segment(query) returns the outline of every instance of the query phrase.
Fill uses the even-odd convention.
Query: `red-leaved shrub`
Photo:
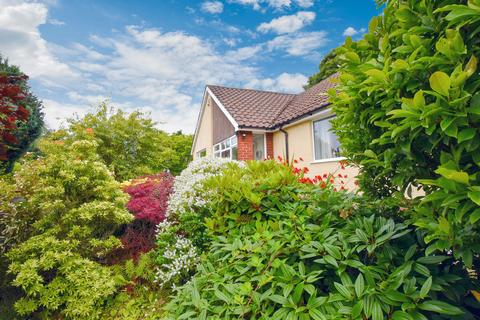
[[[173,190],[174,177],[166,172],[157,174],[141,177],[130,182],[123,190],[131,196],[126,208],[135,216],[135,220],[125,228],[125,230],[120,238],[123,245],[121,249],[115,250],[109,257],[108,261],[113,264],[121,262],[128,259],[138,260],[141,254],[148,252],[155,247],[155,235],[156,225],[165,219],[165,215],[168,203],[168,199]]]
[[[156,225],[165,219],[165,213],[167,209],[168,200],[173,188],[174,177],[168,173],[164,172],[157,174],[143,177],[133,181],[132,185],[125,187],[124,191],[129,194],[131,198],[127,205],[127,209],[134,214],[136,219],[146,220]]]

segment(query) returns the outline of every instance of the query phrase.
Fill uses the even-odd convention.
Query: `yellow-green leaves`
[[[477,59],[473,54],[470,59],[466,65],[464,69],[464,70],[467,74],[469,77],[474,74],[477,69],[478,60]]]
[[[468,173],[461,171],[454,170],[443,167],[439,167],[435,172],[450,180],[464,184],[468,185],[469,183],[469,177]]]
[[[424,107],[426,103],[425,104],[425,100],[422,89],[421,91],[420,89],[414,96],[413,101],[415,107],[420,108]]]
[[[441,71],[437,71],[431,75],[429,79],[430,87],[436,92],[444,96],[448,97],[449,95],[449,90],[451,85],[451,81],[449,76],[445,73]]]

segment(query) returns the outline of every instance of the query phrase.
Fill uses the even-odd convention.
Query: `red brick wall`
[[[238,149],[238,160],[253,160],[254,156],[253,147],[253,136],[252,132],[244,131],[238,131],[237,133]]]
[[[272,159],[274,158],[273,141],[273,133],[269,132],[267,132],[266,135],[266,146],[267,150],[266,151],[267,159]]]

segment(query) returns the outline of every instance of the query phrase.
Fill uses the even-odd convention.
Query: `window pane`
[[[253,139],[254,159],[255,160],[264,160],[265,158],[265,139],[264,141],[265,135],[263,134],[254,134]]]
[[[237,160],[238,158],[238,152],[237,147],[236,145],[232,147],[232,158],[233,160]]]
[[[232,150],[228,149],[226,150],[221,153],[221,157],[224,158],[230,158],[230,151]]]
[[[315,160],[319,160],[333,158],[340,156],[340,145],[335,134],[333,132],[329,132],[332,126],[330,121],[333,118],[323,119],[324,120],[315,121],[313,125],[314,133],[314,142],[315,156]]]
[[[233,146],[237,145],[237,137],[235,136],[234,135],[231,139],[231,145]]]
[[[218,151],[220,147],[220,145],[218,144],[214,146],[214,151]]]

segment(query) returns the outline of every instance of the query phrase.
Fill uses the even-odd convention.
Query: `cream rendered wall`
[[[193,159],[197,159],[197,152],[203,149],[206,149],[207,157],[212,157],[213,149],[213,106],[211,96],[207,96],[205,104],[203,114],[201,115],[200,124],[198,132],[195,143],[193,147]]]
[[[354,167],[348,166],[343,170],[338,160],[331,161],[315,162],[314,160],[313,141],[312,120],[306,120],[298,124],[283,129],[288,132],[289,146],[289,160],[303,158],[304,161],[297,164],[298,167],[306,167],[310,170],[306,176],[313,178],[314,176],[329,173],[333,174],[337,177],[339,173],[343,176],[347,175],[348,178],[336,178],[335,185],[342,187],[341,181],[343,180],[345,186],[350,190],[356,189],[355,183],[355,177],[358,173],[358,169]],[[285,136],[280,130],[273,133],[273,146],[275,159],[280,155],[283,159],[285,156]]]

